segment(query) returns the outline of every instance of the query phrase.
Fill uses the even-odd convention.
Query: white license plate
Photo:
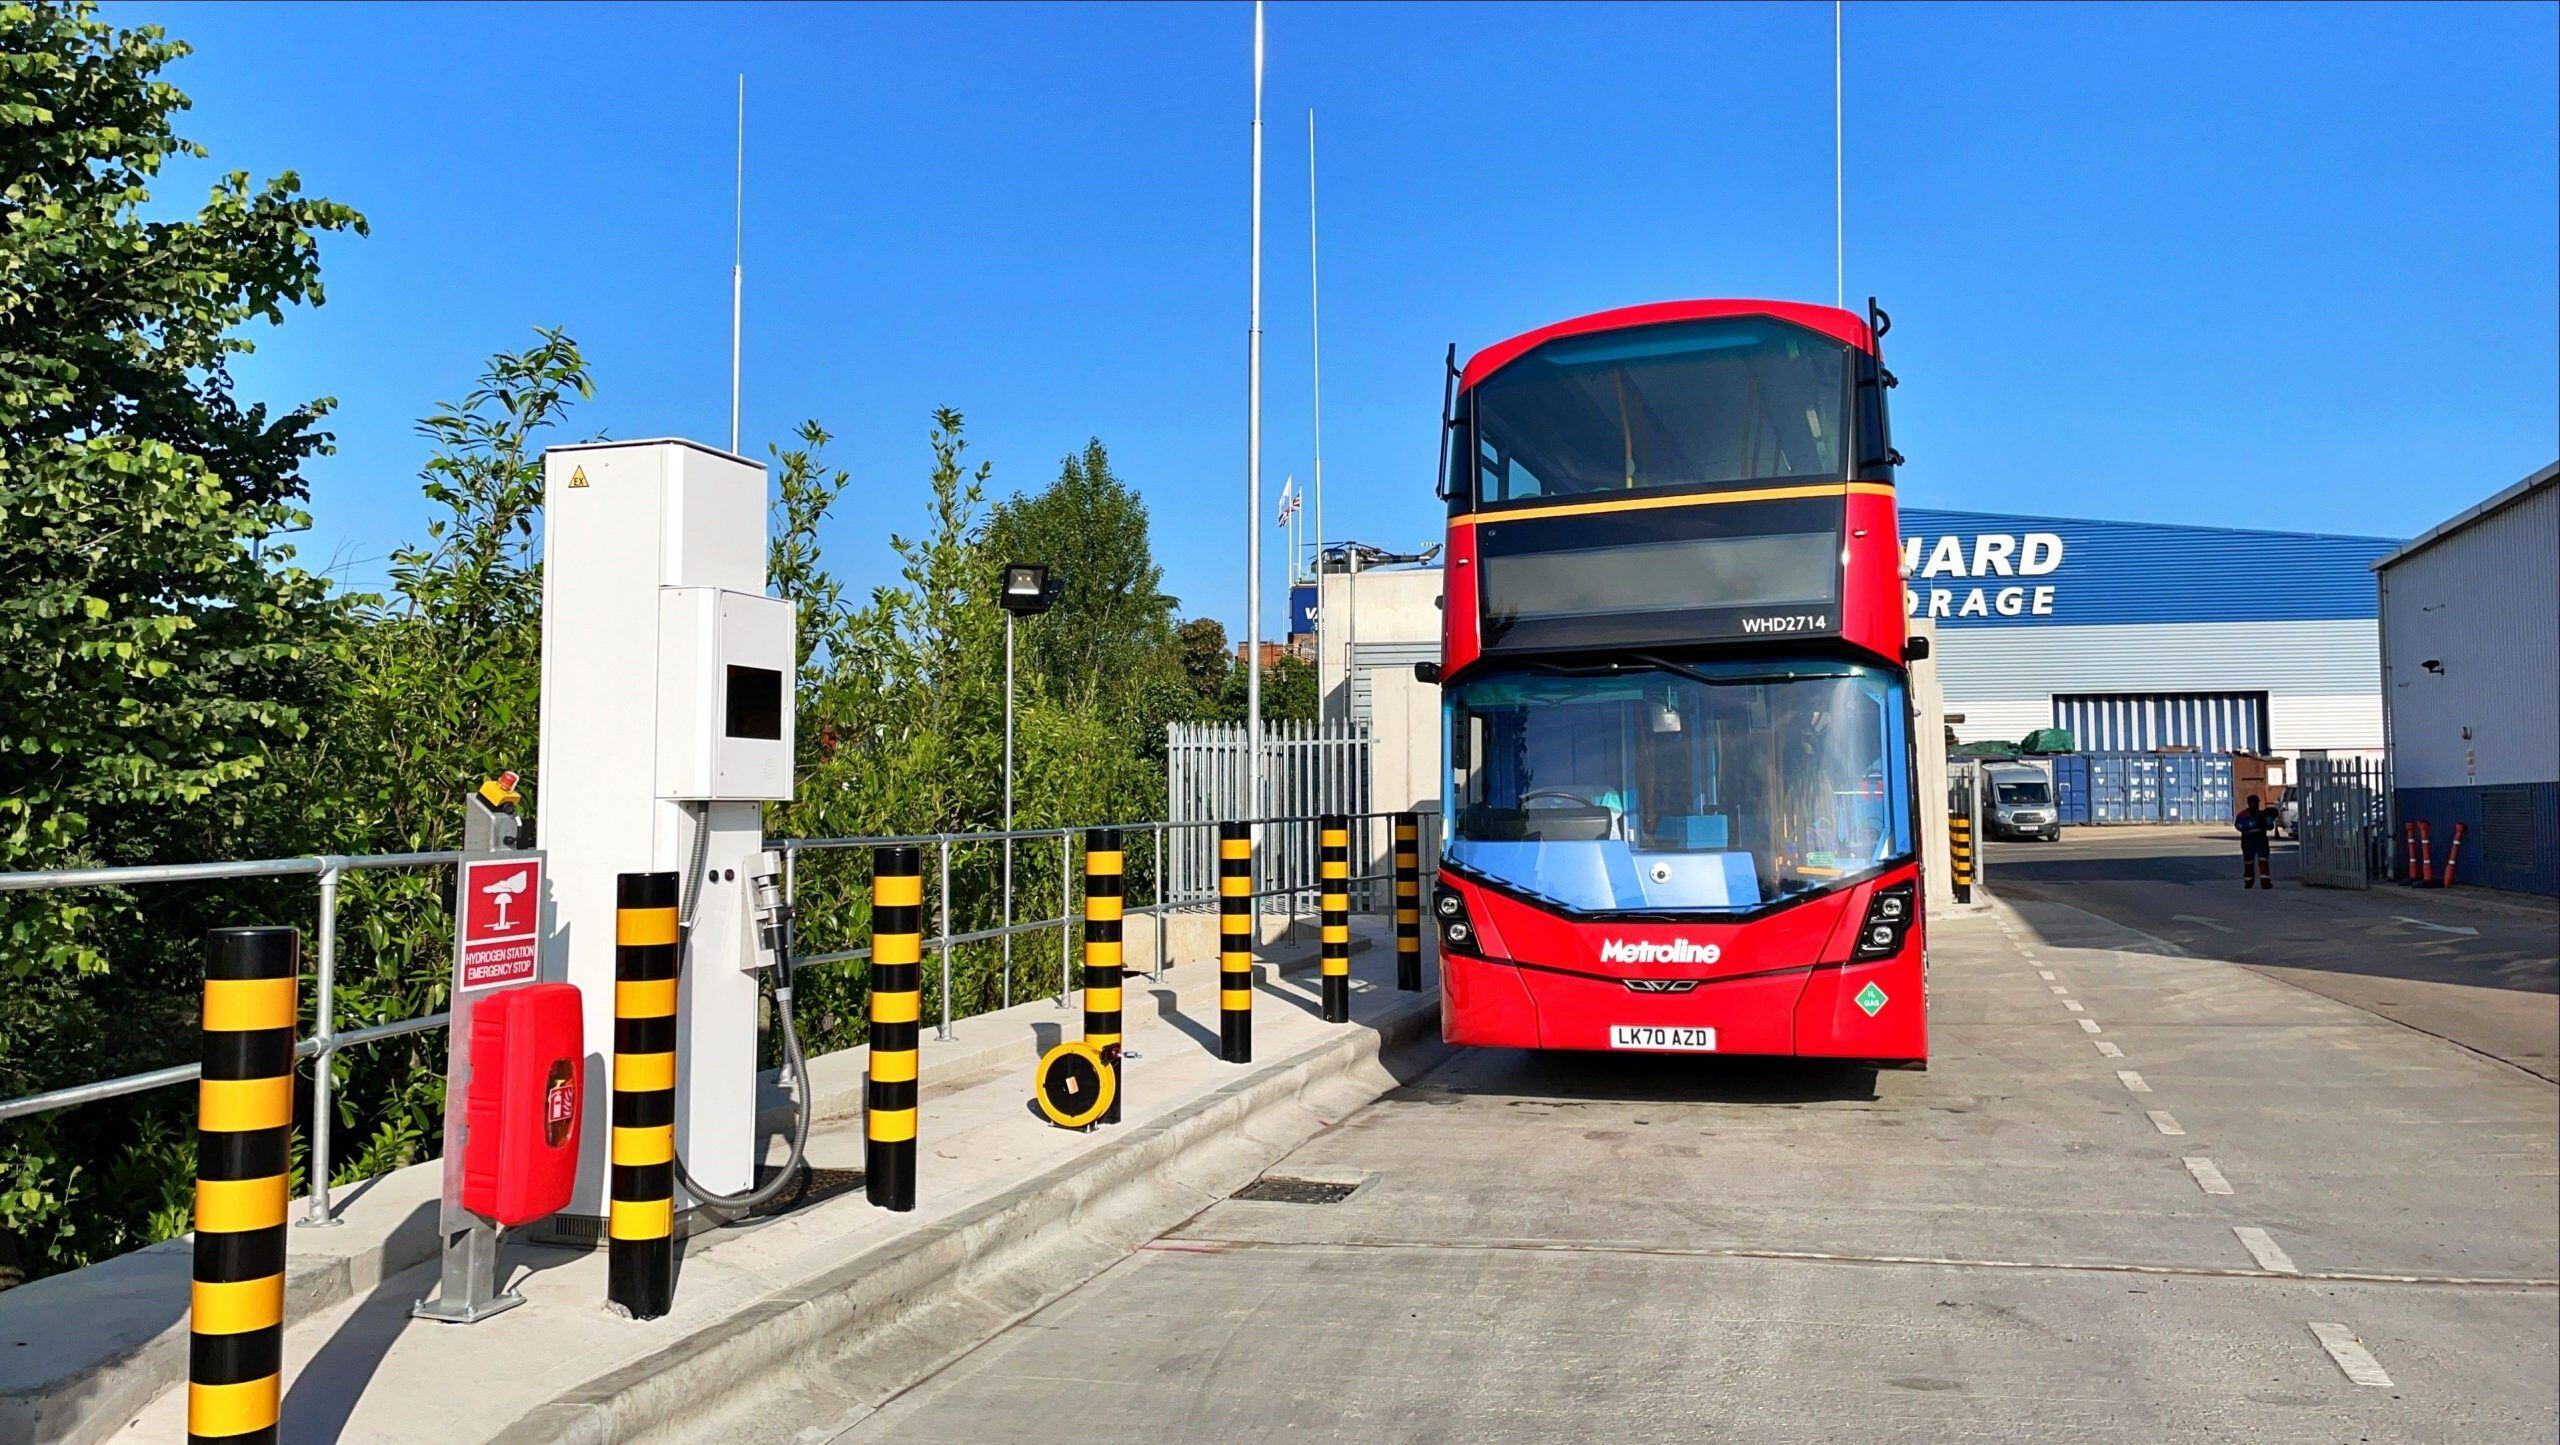
[[[1629,1025],[1612,1025],[1610,1031],[1610,1048],[1625,1050],[1678,1051],[1710,1052],[1716,1050],[1716,1036],[1713,1027]]]

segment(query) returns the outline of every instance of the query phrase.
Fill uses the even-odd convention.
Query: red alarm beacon
[[[570,984],[552,982],[505,988],[480,999],[472,1015],[461,1198],[463,1207],[503,1227],[515,1227],[552,1214],[569,1203],[576,1178],[584,1061],[579,991]]]

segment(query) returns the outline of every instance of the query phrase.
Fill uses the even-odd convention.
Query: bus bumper
[[[1707,979],[1685,994],[1634,993],[1621,981],[1443,952],[1443,1038],[1453,1044],[1534,1049],[1611,1051],[1613,1026],[1632,1025],[1711,1031],[1713,1053],[1832,1058],[1898,1066],[1925,1066],[1928,1050],[1924,969],[1916,945],[1895,958],[1861,964],[1823,965],[1727,979]]]

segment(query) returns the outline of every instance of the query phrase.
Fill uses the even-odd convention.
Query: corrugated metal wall
[[[2087,751],[2150,750],[2183,746],[2209,753],[2263,750],[2267,734],[2265,693],[2187,693],[2079,696],[2058,696],[2053,699],[2053,725],[2071,731],[2075,746]]]
[[[2560,781],[2560,625],[2560,484],[2547,482],[2521,499],[2379,571],[2389,672],[2386,682],[2395,788],[2406,790]]]
[[[1956,698],[2015,698],[2061,694],[2207,692],[2375,696],[2380,688],[2376,625],[2370,618],[2302,622],[2165,624],[1940,630],[1950,707]]]

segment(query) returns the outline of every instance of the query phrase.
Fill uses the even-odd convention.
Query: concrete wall
[[[1327,574],[1322,580],[1319,612],[1323,622],[1318,674],[1324,691],[1321,716],[1331,721],[1354,716],[1350,668],[1356,646],[1362,655],[1360,670],[1373,690],[1389,672],[1401,670],[1409,684],[1411,661],[1437,658],[1441,635],[1441,569],[1404,567],[1364,572]]]
[[[1912,698],[1922,871],[1928,905],[1938,907],[1952,906],[1950,843],[1948,827],[1948,767],[1944,740],[1946,710],[1936,655],[1939,634],[1934,622],[1915,618],[1907,624],[1911,638],[1929,640],[1931,656],[1909,664],[1909,685]]]

